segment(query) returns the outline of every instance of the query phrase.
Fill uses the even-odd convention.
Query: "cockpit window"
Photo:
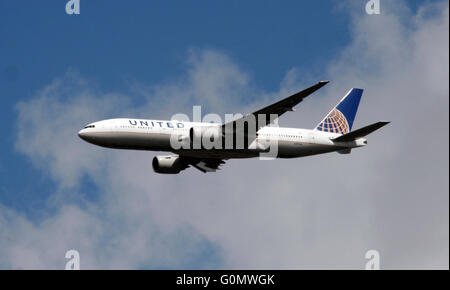
[[[83,128],[95,128],[95,125],[88,125]]]

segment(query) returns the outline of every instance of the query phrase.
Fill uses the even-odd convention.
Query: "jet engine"
[[[153,168],[156,173],[169,174],[178,174],[179,172],[185,168],[178,155],[168,155],[166,156],[156,156],[153,158],[152,165]]]

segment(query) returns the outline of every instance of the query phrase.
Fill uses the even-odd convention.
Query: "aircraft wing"
[[[226,162],[222,159],[214,158],[198,158],[192,157],[180,156],[185,164],[190,165],[205,173],[208,172],[214,172],[221,169],[219,167],[225,163]]]
[[[222,125],[223,132],[225,132],[225,128],[237,128],[239,127],[234,125],[239,122],[244,122],[252,117],[256,122],[256,132],[262,127],[269,125],[269,123],[275,121],[270,119],[270,115],[277,115],[277,118],[283,114],[288,111],[294,111],[293,107],[299,103],[305,98],[319,89],[328,83],[330,81],[321,81],[316,84],[308,88],[290,96],[275,103],[261,109],[250,114],[246,115],[241,118],[227,123]],[[259,115],[265,116],[265,122],[261,125],[258,116]]]

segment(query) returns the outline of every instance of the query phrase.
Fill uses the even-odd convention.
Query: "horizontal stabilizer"
[[[356,130],[333,139],[332,140],[336,142],[349,142],[363,137],[373,132],[390,123],[390,122],[385,121],[382,121],[375,123]]]

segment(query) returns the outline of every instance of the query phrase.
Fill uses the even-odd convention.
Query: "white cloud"
[[[46,172],[59,184],[57,213],[35,223],[8,208],[0,207],[0,268],[63,268],[65,250],[76,248],[80,251],[83,268],[187,267],[196,251],[200,253],[205,241],[213,243],[222,267],[243,268],[363,268],[365,251],[374,248],[380,251],[382,268],[448,268],[448,88],[448,3],[425,4],[416,16],[403,7],[405,3],[383,1],[382,14],[374,17],[354,12],[352,42],[328,68],[328,76],[333,82],[328,88],[301,104],[301,113],[293,113],[281,120],[281,124],[313,126],[351,85],[366,88],[356,122],[356,128],[381,119],[392,120],[392,124],[370,137],[370,145],[347,156],[332,154],[295,160],[259,161],[230,161],[220,173],[204,175],[192,169],[174,177],[154,174],[151,168],[153,153],[105,150],[82,142],[76,135],[77,130],[88,121],[120,115],[169,116],[176,112],[190,113],[186,108],[193,104],[204,104],[223,112],[237,108],[245,96],[260,93],[251,85],[251,77],[223,53],[209,50],[195,50],[189,53],[186,75],[161,85],[153,86],[134,85],[133,92],[145,95],[147,102],[141,109],[133,106],[126,95],[98,93],[81,77],[70,73],[38,93],[34,99],[19,104],[17,149],[30,157],[38,168]],[[90,176],[98,188],[99,202],[72,199],[82,176]],[[293,69],[288,72],[279,92],[263,93],[263,99],[275,98],[308,84]],[[218,265],[196,263],[196,267],[213,267]]]

